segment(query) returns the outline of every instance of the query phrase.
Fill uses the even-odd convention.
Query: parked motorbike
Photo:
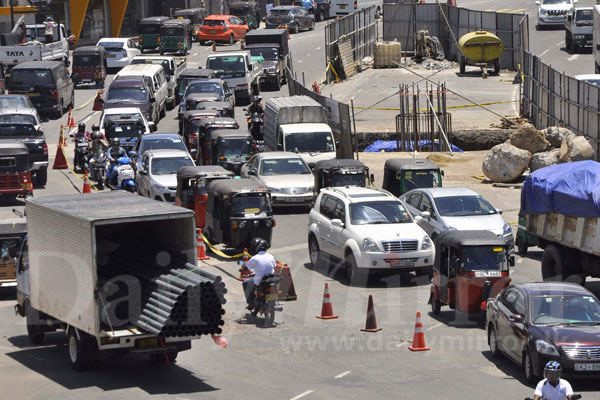
[[[252,142],[254,149],[254,151],[255,153],[264,151],[264,140],[253,140]]]
[[[124,156],[117,159],[117,163],[116,167],[110,164],[107,167],[107,174],[106,185],[113,190],[125,190],[134,193],[136,192],[135,176],[135,172],[132,166],[132,159],[126,156]],[[116,176],[111,178],[113,168],[116,168]]]
[[[253,288],[254,293],[252,305],[251,303],[248,308],[253,316],[255,316],[259,313],[265,317],[264,326],[267,327],[272,326],[274,322],[275,311],[283,311],[282,307],[275,305],[278,300],[278,285],[281,280],[281,275],[275,274],[268,274],[263,276],[261,283]]]
[[[75,170],[83,171],[88,170],[89,144],[89,139],[84,137],[74,137],[75,146],[74,151],[74,156],[73,161]]]
[[[89,163],[90,167],[90,179],[96,182],[96,187],[100,190],[104,189],[104,185],[106,174],[106,168],[107,162],[106,157],[103,152],[100,157],[96,158],[92,158]]]
[[[263,141],[263,132],[262,134],[263,119],[259,113],[255,112],[247,116],[248,128],[253,137],[257,141]]]

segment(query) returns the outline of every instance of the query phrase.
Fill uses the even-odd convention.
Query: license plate
[[[278,299],[278,294],[276,293],[272,294],[266,294],[265,297],[266,301],[277,301]]]
[[[210,30],[211,35],[212,34],[215,34],[216,32],[216,30]]]
[[[149,348],[154,348],[158,347],[158,339],[156,338],[146,338],[148,339],[143,339],[139,340],[137,344],[138,348],[146,349]]]
[[[282,19],[276,19],[275,22],[277,23],[281,23],[282,21]]]
[[[415,261],[410,259],[397,259],[393,260],[389,260],[390,266],[393,267],[413,267],[415,263]]]
[[[340,9],[345,9],[346,7],[346,5],[345,4],[341,4],[340,7]]]
[[[499,271],[475,271],[475,277],[477,278],[496,277],[501,277],[501,272]]]
[[[116,58],[116,55],[114,54],[107,54],[106,57],[109,58]]]
[[[576,363],[575,366],[575,371],[600,371],[600,363]]]
[[[41,95],[38,93],[26,93],[26,95],[31,97],[35,97]]]

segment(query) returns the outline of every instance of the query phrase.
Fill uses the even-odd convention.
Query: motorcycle
[[[88,170],[89,144],[89,139],[84,137],[74,137],[73,141],[75,142],[74,156],[73,161],[75,170],[83,171]]]
[[[136,192],[135,176],[135,172],[132,166],[132,159],[126,156],[124,156],[117,159],[117,165],[115,166],[109,164],[106,171],[107,175],[106,181],[106,185],[113,190],[125,190],[134,193]],[[111,172],[116,168],[116,176]]]
[[[263,132],[262,134],[263,119],[259,113],[255,112],[247,116],[248,129],[252,135],[255,141],[263,141]]]
[[[107,162],[105,154],[101,153],[100,157],[96,158],[92,158],[89,163],[90,167],[90,179],[96,182],[96,187],[100,190],[104,189],[104,184],[106,173],[106,168]]]
[[[262,277],[261,283],[253,288],[253,302],[248,307],[253,317],[260,313],[265,318],[264,327],[270,327],[274,324],[275,311],[283,311],[282,307],[275,305],[278,300],[278,285],[281,280],[281,275],[275,274],[267,274]]]

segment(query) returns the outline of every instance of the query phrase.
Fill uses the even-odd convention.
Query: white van
[[[347,15],[354,12],[367,8],[371,6],[376,6],[376,14],[380,14],[382,8],[383,0],[331,0],[331,4],[330,13],[331,16],[340,16]]]
[[[153,64],[135,64],[133,65],[129,65],[123,68],[116,74],[115,79],[129,77],[149,77],[152,81],[154,95],[159,112],[159,118],[165,117],[168,97],[168,85],[165,72],[161,65]]]

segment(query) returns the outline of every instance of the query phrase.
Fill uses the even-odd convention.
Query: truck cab
[[[336,159],[336,145],[333,134],[330,127],[324,123],[301,123],[299,124],[290,124],[280,125],[277,137],[277,146],[278,150],[298,153],[309,166],[312,169],[317,162],[323,160]]]
[[[225,81],[234,92],[236,105],[246,105],[250,104],[252,95],[259,93],[259,76],[261,72],[261,65],[257,62],[252,62],[250,51],[237,51],[235,52],[213,53],[207,59],[206,68],[213,70],[216,77]]]
[[[593,27],[593,7],[577,7],[568,12],[565,19],[565,44],[568,50],[574,53],[578,51],[581,48],[592,45]]]

